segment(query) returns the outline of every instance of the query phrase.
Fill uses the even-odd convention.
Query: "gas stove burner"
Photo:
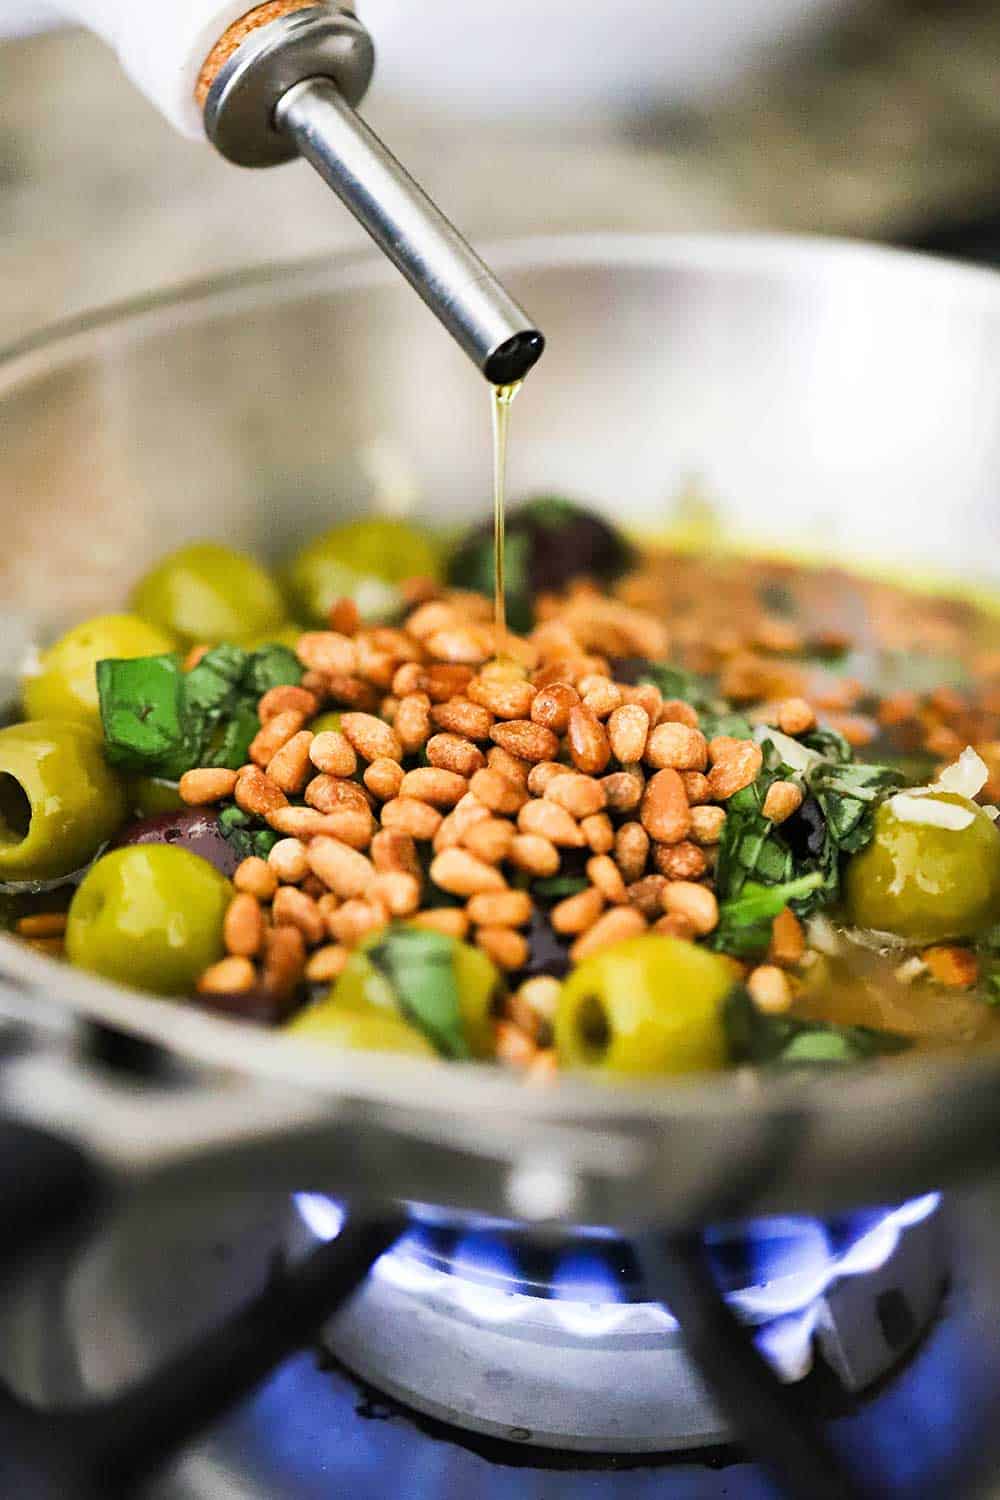
[[[650,1298],[633,1247],[612,1232],[580,1233],[569,1247],[532,1238],[496,1222],[459,1231],[433,1223],[418,1223],[378,1261],[369,1280],[325,1331],[324,1343],[343,1365],[372,1386],[427,1415],[470,1430],[518,1442],[579,1451],[636,1453],[697,1448],[725,1442],[732,1436],[687,1357],[677,1323],[663,1304]],[[758,1346],[784,1381],[803,1379],[818,1352],[848,1391],[862,1391],[892,1368],[925,1330],[939,1303],[945,1270],[938,1195],[932,1193],[896,1208],[859,1213],[826,1223],[806,1218],[771,1219],[709,1232],[707,1238],[716,1274],[732,1310],[754,1330]],[[299,1246],[338,1234],[342,1217],[335,1202],[304,1193],[297,1197]]]

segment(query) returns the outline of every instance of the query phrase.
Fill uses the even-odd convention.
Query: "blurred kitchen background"
[[[377,82],[363,110],[457,224],[479,239],[548,229],[784,229],[893,239],[963,219],[990,201],[1000,168],[1000,7],[990,0],[623,0],[512,0],[500,7],[469,6],[468,0],[359,0],[379,51]],[[58,29],[0,45],[0,341],[98,304],[240,265],[359,244],[364,236],[302,164],[267,172],[242,171],[173,133],[121,74],[111,54],[88,34]],[[0,0],[13,13],[27,0]]]

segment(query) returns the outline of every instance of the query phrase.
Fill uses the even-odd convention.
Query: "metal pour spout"
[[[352,107],[364,95],[375,62],[370,36],[351,13],[328,5],[319,5],[286,16],[258,29],[237,50],[213,81],[205,107],[205,127],[213,143],[229,159],[245,165],[269,165],[300,155],[308,160],[416,290],[489,382],[502,386],[522,379],[537,361],[544,348],[544,336],[459,233]]]

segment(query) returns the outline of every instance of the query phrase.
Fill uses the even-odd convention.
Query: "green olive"
[[[99,735],[87,725],[69,720],[43,719],[0,728],[0,881],[48,881],[71,873],[81,868],[116,831],[126,816],[126,801],[120,781],[104,761]]]
[[[134,587],[131,605],[143,618],[173,632],[186,644],[236,642],[253,637],[270,639],[288,622],[278,586],[268,572],[252,557],[217,543],[203,542],[186,546],[165,557]]]
[[[294,622],[290,623],[286,622],[273,629],[263,631],[245,639],[241,638],[239,644],[250,650],[258,650],[264,647],[275,644],[283,645],[294,651],[302,634],[311,628]]]
[[[975,936],[1000,918],[1000,832],[978,805],[954,793],[938,792],[919,798],[923,801],[954,804],[973,815],[965,827],[956,830],[897,818],[891,799],[877,809],[873,841],[848,863],[845,880],[846,910],[853,925],[896,934],[918,945]]]
[[[611,946],[580,962],[564,982],[555,1020],[555,1040],[560,1066],[603,1074],[642,1076],[720,1069],[727,1065],[728,1051],[721,1007],[734,982],[731,965],[722,957],[688,942],[664,936],[646,935]]]
[[[126,794],[131,811],[138,817],[145,818],[180,811],[187,806],[180,796],[178,782],[161,778],[136,774],[127,777],[125,784]]]
[[[347,1007],[330,998],[302,1011],[285,1029],[292,1034],[328,1046],[344,1049],[390,1052],[419,1056],[436,1056],[434,1048],[421,1032],[406,1022],[402,1017],[376,1005]]]
[[[353,598],[364,620],[374,621],[399,611],[400,601],[395,585],[412,576],[440,577],[442,563],[439,550],[428,534],[398,519],[372,518],[350,521],[315,538],[291,559],[285,570],[285,578],[294,613],[315,623],[325,623],[331,606],[341,597]]]
[[[164,995],[191,994],[200,973],[223,956],[223,919],[234,892],[231,883],[204,859],[184,849],[165,844],[141,844],[116,849],[98,860],[83,880],[70,905],[66,937],[67,955],[71,963],[122,984]]]
[[[473,1058],[484,1059],[492,1057],[495,1052],[493,1005],[500,983],[500,976],[494,964],[482,950],[455,939],[434,935],[450,949],[465,1041]],[[388,980],[372,963],[368,955],[371,948],[383,940],[384,930],[369,936],[352,954],[330,992],[330,1002],[345,1009],[366,1010],[374,1006],[388,1013],[398,1014],[395,994]]]
[[[103,658],[131,658],[168,653],[176,649],[177,641],[173,635],[132,614],[114,614],[96,617],[78,624],[42,654],[38,671],[25,677],[21,685],[26,716],[33,719],[47,718],[76,719],[99,728],[100,718],[95,666]]]

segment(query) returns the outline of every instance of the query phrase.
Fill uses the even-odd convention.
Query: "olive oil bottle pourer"
[[[268,166],[301,156],[310,162],[424,300],[489,382],[506,386],[523,378],[544,350],[544,338],[524,311],[354,109],[366,92],[375,65],[372,39],[349,5],[326,0],[270,0],[248,12],[243,0],[58,0],[56,8],[103,36],[114,47],[127,72],[183,134],[207,137],[228,160],[246,166]]]

